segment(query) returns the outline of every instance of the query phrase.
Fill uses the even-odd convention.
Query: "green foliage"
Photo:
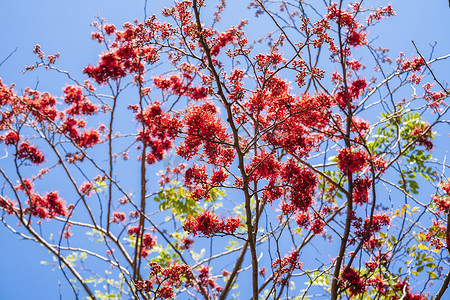
[[[103,277],[96,275],[86,278],[86,283],[92,284],[96,287],[101,287],[102,290],[95,289],[95,295],[97,299],[106,300],[123,299],[123,295],[125,292],[124,287],[125,289],[125,279],[121,273],[119,273],[119,280],[115,280],[107,277],[113,273],[107,270],[105,272],[105,277]]]
[[[155,262],[159,264],[161,267],[166,268],[172,263],[175,261],[179,261],[179,259],[178,255],[174,252],[172,247],[169,245],[165,248],[164,249],[161,245],[157,245],[151,249],[151,252],[155,252],[159,255],[151,259],[151,262]]]
[[[412,258],[405,262],[413,275],[419,276],[425,269],[431,279],[436,279],[437,277],[433,270],[438,266],[433,262],[434,260],[432,253],[439,253],[439,251],[435,249],[432,249],[424,243],[423,243],[426,239],[425,234],[421,233],[418,234],[414,233],[415,238],[418,244],[407,248],[406,253]]]
[[[188,191],[182,186],[177,182],[176,181],[172,182],[173,186],[169,188],[161,190],[158,194],[154,199],[155,201],[159,203],[159,207],[160,211],[170,210],[176,217],[179,221],[183,222],[190,216],[195,216],[202,212],[202,208],[198,204],[190,195],[189,191]],[[225,195],[224,191],[217,188],[212,188],[209,192],[210,198],[205,200],[206,203],[215,203],[216,207],[222,205],[215,202]]]
[[[101,231],[94,229],[90,230],[92,231],[88,231],[87,230],[86,235],[88,235],[88,239],[93,242],[104,242],[103,233],[102,235]]]
[[[179,220],[182,221],[186,220],[187,216],[195,216],[200,212],[200,208],[195,200],[188,196],[189,192],[185,190],[181,185],[175,184],[174,186],[163,190],[153,199],[159,203],[159,209],[162,211],[168,210],[170,209],[174,215],[176,215]]]
[[[424,121],[419,113],[408,112],[399,106],[399,110],[391,114],[385,113],[381,114],[385,121],[377,130],[374,135],[375,140],[369,142],[368,146],[372,153],[379,155],[384,154],[391,155],[391,147],[401,147],[401,156],[407,163],[401,171],[400,175],[399,186],[405,189],[408,193],[419,194],[419,184],[417,181],[417,174],[430,182],[436,180],[438,173],[425,164],[433,158],[431,154],[427,153],[428,149],[423,150],[417,147],[426,139],[430,140],[435,138],[435,134],[432,130],[428,130],[421,138],[421,134],[417,134],[415,130],[423,131],[427,129],[429,125]]]

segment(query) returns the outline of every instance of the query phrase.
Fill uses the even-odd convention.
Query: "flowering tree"
[[[449,56],[426,59],[419,48],[415,54],[400,54],[393,62],[387,50],[371,41],[369,30],[381,20],[396,15],[391,5],[375,8],[362,2],[317,4],[300,1],[249,1],[249,12],[257,14],[250,20],[230,25],[221,20],[227,2],[181,1],[142,22],[127,23],[120,29],[99,17],[91,38],[105,47],[97,62],[84,68],[85,80],[80,81],[57,67],[58,55],[46,55],[38,44],[34,50],[39,60],[25,71],[44,68],[61,73],[69,80],[60,97],[28,88],[19,94],[13,85],[0,81],[0,142],[7,153],[2,159],[1,219],[8,229],[47,248],[66,277],[75,294],[90,299],[231,299],[235,298],[278,299],[321,297],[328,299],[442,299],[450,280],[449,252],[450,248],[450,183],[446,178],[445,157],[431,157],[437,127],[446,122],[448,89],[433,73],[433,65]],[[246,32],[247,25],[261,17],[267,25],[263,34]],[[241,288],[247,282],[252,289]]]

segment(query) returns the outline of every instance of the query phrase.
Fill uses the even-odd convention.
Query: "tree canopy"
[[[169,2],[163,10],[120,26],[98,16],[93,25],[92,43],[100,47],[99,58],[83,68],[76,76],[60,67],[60,53],[46,54],[45,45],[35,45],[36,62],[23,68],[25,73],[44,71],[65,81],[59,94],[0,80],[0,146],[5,155],[0,158],[0,219],[8,231],[43,245],[52,256],[43,262],[60,270],[77,299],[308,299],[443,299],[450,281],[450,188],[445,151],[434,149],[448,140],[448,84],[438,70],[450,55],[434,56],[435,44],[425,50],[412,41],[413,53],[393,53],[378,42],[377,29],[387,18],[395,18],[395,5],[370,2],[322,2],[253,0],[244,3],[248,10],[239,15],[234,2],[194,0]]]

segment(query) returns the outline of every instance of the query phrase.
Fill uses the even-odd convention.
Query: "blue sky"
[[[1,33],[0,62],[15,50],[11,57],[0,66],[0,76],[5,84],[16,83],[16,90],[20,90],[28,86],[33,87],[38,83],[38,89],[45,90],[58,95],[65,84],[65,78],[49,72],[33,72],[24,74],[20,73],[25,65],[32,65],[35,61],[35,55],[31,52],[35,44],[40,44],[46,54],[61,53],[59,66],[82,78],[81,70],[89,63],[95,63],[102,49],[89,38],[93,27],[89,26],[97,14],[119,27],[122,23],[136,19],[142,20],[144,16],[144,0],[120,1],[115,0],[77,1],[46,0],[40,1],[12,1],[0,0],[0,23]],[[64,289],[63,300],[73,298],[61,273],[41,264],[41,260],[52,260],[44,248],[31,242],[19,241],[6,229],[0,224],[0,263],[1,267],[0,278],[0,300],[33,299],[59,299],[58,280]],[[412,39],[423,53],[429,55],[430,45],[437,41],[434,57],[450,53],[450,10],[447,0],[421,1],[417,0],[399,0],[392,3],[397,16],[381,23],[377,30],[379,37],[378,43],[391,49],[391,55],[395,58],[394,54],[403,50],[409,58],[415,51],[411,43]],[[172,1],[149,1],[147,16],[160,11],[161,8]],[[436,74],[448,78],[450,67],[450,61],[444,61],[436,70]],[[251,18],[252,14],[238,9],[235,15],[243,18]],[[233,7],[233,2],[237,3],[242,1],[234,0],[229,2],[229,8]],[[380,1],[369,1],[370,6],[375,2],[381,5]],[[437,145],[442,149],[446,145]]]

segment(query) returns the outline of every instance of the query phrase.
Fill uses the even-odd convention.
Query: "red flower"
[[[19,137],[17,133],[13,131],[11,131],[6,134],[6,135],[0,137],[0,140],[3,140],[6,146],[7,145],[15,145],[18,143],[19,139]]]
[[[97,131],[93,130],[89,130],[82,133],[76,141],[80,147],[86,147],[84,148],[92,147],[98,143],[99,143],[99,134]]]
[[[339,150],[338,159],[338,166],[340,170],[346,174],[352,174],[350,173],[360,172],[363,168],[367,166],[367,154],[362,151],[353,151],[348,148],[344,148]]]
[[[223,219],[219,219],[217,215],[211,214],[208,210],[194,217],[189,217],[188,221],[183,226],[184,230],[195,235],[197,235],[199,232],[206,236],[212,236],[218,233],[226,233],[231,234],[241,225],[240,218],[233,218],[229,217],[224,221]]]
[[[25,159],[30,161],[34,164],[41,164],[44,160],[44,156],[43,156],[41,151],[33,145],[31,145],[27,142],[22,142],[24,143],[21,143],[18,150],[15,156],[19,159]]]
[[[114,213],[113,211],[113,216],[110,221],[112,223],[116,223],[118,224],[122,222],[126,219],[126,214],[122,212],[115,211]]]
[[[349,267],[345,273],[341,275],[341,280],[342,280],[341,284],[348,288],[349,291],[351,296],[357,296],[365,292],[366,288],[364,280],[352,267]]]
[[[92,184],[91,183],[86,181],[86,182],[83,183],[79,189],[82,195],[89,196],[94,192],[94,188]]]
[[[369,189],[370,189],[372,185],[372,181],[371,179],[367,177],[363,177],[363,178],[358,177],[354,182],[353,199],[354,203],[359,204],[367,203],[369,199]]]

